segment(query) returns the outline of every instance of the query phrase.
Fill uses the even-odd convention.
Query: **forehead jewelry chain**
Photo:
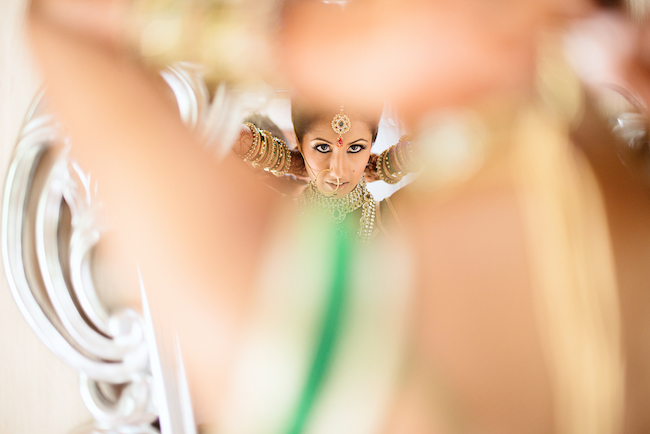
[[[341,106],[340,112],[333,117],[331,124],[333,131],[338,134],[338,139],[336,144],[337,148],[343,146],[343,142],[342,135],[347,132],[348,132],[351,126],[351,122],[348,116],[343,113],[343,106]]]

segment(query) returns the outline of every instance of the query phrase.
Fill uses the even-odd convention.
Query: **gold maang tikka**
[[[337,148],[343,146],[343,142],[342,135],[347,132],[348,132],[351,126],[351,122],[348,116],[343,113],[343,106],[340,107],[340,112],[333,117],[331,124],[333,131],[338,134],[338,139],[336,144]]]

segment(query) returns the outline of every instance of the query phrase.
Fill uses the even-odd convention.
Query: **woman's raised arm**
[[[92,29],[59,19],[50,7],[35,1],[28,17],[28,29],[34,52],[46,83],[48,100],[68,130],[72,141],[72,156],[96,179],[111,225],[111,233],[120,253],[128,255],[134,267],[139,266],[152,308],[178,330],[199,411],[217,406],[217,390],[230,347],[234,345],[237,326],[245,314],[258,256],[264,240],[275,197],[272,192],[257,182],[252,174],[232,155],[220,164],[204,150],[193,135],[182,125],[175,107],[166,97],[160,79],[117,50],[110,40]]]

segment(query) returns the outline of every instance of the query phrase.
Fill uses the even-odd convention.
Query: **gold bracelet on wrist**
[[[285,158],[285,147],[283,146],[283,142],[279,139],[273,136],[273,141],[277,148],[277,156],[269,167],[269,171],[273,173],[277,172],[280,167],[284,162]]]
[[[400,143],[397,144],[390,147],[391,151],[389,153],[392,158],[390,159],[394,162],[393,163],[397,168],[398,173],[405,174],[407,173],[406,166],[403,161],[400,157],[399,153]]]
[[[287,157],[288,149],[286,143],[282,140],[278,138],[273,139],[277,142],[279,151],[280,151],[278,159],[274,165],[272,171],[273,173],[277,173],[283,167]]]
[[[390,147],[386,152],[382,161],[383,165],[383,171],[385,176],[389,178],[395,183],[399,182],[403,177],[399,174],[395,173],[390,165]]]
[[[252,143],[247,153],[242,156],[243,160],[248,162],[259,150],[260,141],[257,129],[254,124],[250,123],[251,122],[247,122],[243,124],[250,129],[252,136]]]
[[[278,143],[282,153],[282,157],[272,171],[276,176],[280,177],[285,175],[289,171],[291,162],[291,152],[285,142],[281,139],[275,138]]]
[[[283,147],[285,156],[284,160],[280,166],[279,167],[277,171],[273,172],[276,176],[281,177],[283,176],[290,171],[291,163],[291,156],[292,158],[291,152],[286,143],[282,142],[284,146]]]
[[[260,151],[256,155],[251,161],[251,162],[256,169],[262,167],[262,162],[266,159],[268,147],[267,141],[265,137],[260,130],[258,134],[260,141]]]
[[[272,134],[268,131],[262,129],[262,134],[263,134],[267,143],[267,150],[266,157],[262,161],[261,166],[265,171],[269,171],[270,167],[272,167],[272,164],[277,156],[277,146],[274,141]]]
[[[390,146],[386,151],[386,154],[384,158],[384,162],[387,170],[386,172],[388,176],[392,176],[390,177],[395,178],[400,175],[401,175],[401,171],[394,168],[391,164],[390,155],[391,157],[391,149],[394,147]]]
[[[385,179],[386,178],[384,174],[383,175],[382,162],[384,152],[380,153],[375,164],[377,173],[380,180],[386,182]]]
[[[397,178],[388,175],[388,171],[385,165],[385,160],[387,155],[390,148],[382,152],[379,156],[376,163],[376,168],[379,179],[389,184],[395,184],[401,180],[401,175]]]
[[[291,152],[284,141],[274,136],[268,131],[258,129],[253,123],[247,122],[245,124],[250,130],[253,137],[253,141],[251,147],[242,157],[245,161],[249,162],[256,168],[270,172],[279,177],[284,175],[290,171],[291,165]]]
[[[395,150],[394,150],[396,158],[400,167],[401,167],[403,172],[408,172],[408,166],[407,162],[403,153],[403,146],[405,146],[401,143],[399,143],[395,146]]]

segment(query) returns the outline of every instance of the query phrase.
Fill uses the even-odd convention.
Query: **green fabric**
[[[345,301],[349,279],[351,252],[354,242],[339,232],[332,237],[334,242],[333,251],[334,255],[332,279],[328,293],[328,301],[322,324],[319,343],[315,348],[312,366],[307,378],[294,418],[288,431],[289,434],[299,434],[303,432],[315,403],[320,392],[332,361],[336,343],[341,327]]]

